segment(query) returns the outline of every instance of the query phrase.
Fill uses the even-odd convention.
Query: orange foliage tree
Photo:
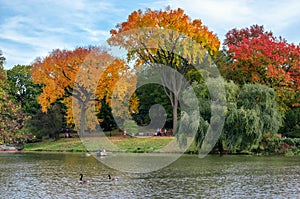
[[[140,10],[132,12],[128,17],[127,21],[117,24],[115,29],[110,30],[111,36],[108,40],[108,43],[113,46],[118,46],[126,49],[128,53],[128,60],[135,61],[135,67],[145,66],[145,68],[153,68],[158,67],[163,71],[161,79],[164,85],[165,92],[169,98],[173,108],[173,127],[176,131],[177,121],[178,98],[184,86],[180,77],[167,73],[164,66],[170,67],[185,76],[189,71],[194,69],[193,65],[200,61],[202,57],[208,54],[215,57],[220,45],[220,43],[216,35],[209,31],[207,27],[202,24],[201,20],[192,20],[180,8],[173,10],[168,7],[166,10],[154,10],[148,9],[144,12]],[[193,45],[192,41],[197,42],[197,46]]]
[[[110,96],[117,81],[128,73],[129,69],[125,62],[119,59],[116,59],[103,49],[95,47],[84,48],[80,47],[73,50],[55,50],[49,55],[43,59],[36,60],[31,71],[34,83],[43,85],[43,91],[38,98],[38,101],[41,105],[44,112],[48,109],[51,104],[58,100],[62,100],[68,109],[66,115],[67,123],[71,124],[75,122],[76,125],[79,130],[80,136],[84,136],[84,131],[95,129],[97,122],[99,122],[95,115],[100,111],[101,105],[101,101],[105,96],[109,103]],[[80,115],[80,117],[72,117],[75,116]]]

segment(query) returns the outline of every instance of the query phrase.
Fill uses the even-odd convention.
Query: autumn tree
[[[112,92],[108,94],[109,105],[111,106],[112,110],[112,114],[119,128],[124,129],[124,122],[127,120],[131,120],[132,118],[132,114],[137,114],[138,112],[138,108],[139,101],[135,93],[136,83],[136,76],[132,73],[131,72],[125,74],[121,76],[114,86]]]
[[[118,46],[127,50],[128,60],[133,61],[136,68],[143,66],[144,70],[161,70],[161,83],[164,87],[165,93],[169,98],[173,108],[173,127],[176,131],[178,112],[178,102],[185,85],[183,80],[189,71],[193,69],[196,64],[200,62],[205,55],[215,56],[219,49],[220,43],[216,35],[209,31],[207,27],[202,24],[201,20],[196,19],[192,20],[180,8],[173,10],[168,7],[166,10],[154,10],[148,9],[144,12],[140,10],[132,12],[125,21],[116,25],[116,28],[110,31],[111,35],[107,42],[112,46]],[[176,75],[172,72],[168,72],[168,67],[182,74],[182,76]],[[194,46],[193,42],[198,44]]]
[[[285,110],[294,106],[299,106],[300,74],[300,62],[299,58],[300,54],[300,45],[289,44],[283,37],[276,38],[272,32],[265,31],[263,26],[254,25],[249,28],[239,29],[241,30],[234,29],[229,31],[226,35],[224,43],[224,49],[229,59],[225,65],[221,66],[221,70],[226,77],[240,84],[249,83],[259,83],[267,85],[275,89],[277,93],[277,101],[283,110]]]
[[[128,68],[124,61],[114,58],[102,48],[94,47],[84,48],[80,47],[73,50],[55,50],[49,55],[43,59],[39,59],[33,64],[33,68],[31,72],[33,79],[35,83],[43,85],[43,91],[38,99],[43,111],[47,111],[51,104],[58,100],[63,100],[63,102],[67,107],[67,121],[69,124],[75,122],[81,136],[83,136],[85,131],[96,128],[96,124],[100,121],[95,116],[99,111],[101,107],[101,101],[105,96],[109,96],[106,99],[110,100],[110,97],[113,92],[114,86],[119,79],[127,74]],[[75,116],[79,115],[79,117],[72,117]]]
[[[7,91],[9,86],[7,83],[7,79],[6,72],[3,67],[3,64],[5,60],[5,56],[2,56],[2,52],[0,50],[0,143],[16,143],[23,142],[25,139],[24,124],[27,118],[25,114],[23,112],[19,104],[15,103],[12,99],[12,98],[8,93]]]
[[[4,69],[3,68],[3,66],[6,59],[5,58],[3,55],[2,51],[0,49],[0,65],[1,69]],[[3,78],[3,74],[2,73],[5,71],[1,70],[1,71],[0,75],[1,73],[1,79],[3,79],[2,76]]]

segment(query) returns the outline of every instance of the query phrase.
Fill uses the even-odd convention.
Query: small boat
[[[107,156],[106,150],[104,149],[100,149],[96,152],[96,156]]]
[[[12,146],[0,145],[0,152],[18,152],[19,151],[16,147]]]

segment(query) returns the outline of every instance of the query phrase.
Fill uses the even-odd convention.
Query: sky
[[[276,37],[281,36],[291,43],[300,44],[300,1],[296,0],[288,0],[284,1],[280,0],[201,0],[139,0],[122,0],[111,0],[107,1],[101,0],[22,0],[0,0],[0,49],[6,59],[4,66],[5,69],[10,69],[17,64],[24,65],[32,64],[37,57],[46,57],[53,49],[67,49],[72,50],[80,46],[99,45],[103,45],[108,37],[110,36],[109,31],[114,28],[116,24],[126,21],[129,14],[136,10],[140,9],[144,11],[146,8],[157,9],[165,9],[168,5],[173,9],[182,8],[191,19],[199,19],[212,31],[217,35],[222,43],[225,35],[228,31],[234,28],[241,29],[255,24],[264,25],[265,30],[272,31]]]

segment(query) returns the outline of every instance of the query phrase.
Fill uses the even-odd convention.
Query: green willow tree
[[[224,136],[226,145],[230,151],[243,150],[248,150],[254,145],[258,145],[264,136],[268,135],[273,136],[277,134],[279,129],[282,124],[282,117],[278,109],[276,101],[276,95],[274,89],[268,87],[260,84],[245,84],[241,89],[238,95],[237,103],[231,103],[228,107],[228,112],[225,124],[224,132]]]
[[[244,86],[240,87],[232,81],[224,82],[226,96],[227,106],[224,110],[226,114],[226,118],[223,130],[215,147],[221,154],[226,149],[232,152],[251,149],[251,147],[258,144],[267,135],[273,136],[277,134],[279,129],[282,124],[282,117],[276,103],[274,89],[268,87],[260,84],[245,84]],[[213,124],[212,119],[216,120],[219,118],[211,118],[211,110],[218,108],[211,104],[211,98],[208,87],[205,83],[200,84],[194,82],[193,88],[198,98],[201,119],[199,121],[199,128],[195,138],[196,145],[201,148],[208,129]],[[188,96],[186,102],[189,103]]]
[[[198,98],[198,102],[200,114],[199,127],[197,133],[195,137],[195,143],[198,149],[204,148],[210,145],[210,149],[214,147],[215,142],[208,141],[204,142],[207,136],[217,136],[216,139],[220,136],[219,140],[222,141],[223,139],[222,135],[212,133],[217,130],[222,130],[219,128],[223,128],[223,119],[225,119],[221,116],[226,114],[226,107],[224,104],[224,99],[229,100],[228,103],[236,103],[236,98],[228,95],[228,90],[232,91],[237,89],[233,88],[228,89],[228,87],[232,85],[238,87],[232,82],[224,82],[225,92],[215,92],[220,90],[218,82],[223,81],[220,77],[218,78],[213,78],[208,82],[203,82],[201,83],[194,81],[192,86],[197,97]],[[187,104],[192,103],[188,95],[184,95],[186,96],[185,103]],[[232,95],[234,93],[229,93]],[[215,144],[219,144],[218,142]],[[207,134],[210,133],[210,135]]]

